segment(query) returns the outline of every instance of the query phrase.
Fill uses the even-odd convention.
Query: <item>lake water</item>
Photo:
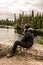
[[[17,33],[15,33],[15,29],[11,28],[12,29],[8,28],[10,29],[4,28],[0,28],[0,43],[3,42],[1,43],[9,42],[13,42],[19,39],[19,37]]]

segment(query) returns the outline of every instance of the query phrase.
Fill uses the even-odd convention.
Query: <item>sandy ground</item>
[[[0,65],[43,65],[43,60],[38,60],[28,55],[25,55],[25,54],[16,54],[16,55],[10,58],[8,58],[5,56],[5,57],[0,57]],[[36,47],[37,48],[41,49],[43,51],[41,48],[43,48],[43,46],[41,46],[40,48],[39,47]],[[8,42],[6,43],[7,44]],[[35,46],[34,46],[35,47]]]
[[[29,56],[23,55],[15,55],[15,56],[8,58],[6,57],[0,58],[0,65],[43,65],[43,60],[38,60],[33,58]]]

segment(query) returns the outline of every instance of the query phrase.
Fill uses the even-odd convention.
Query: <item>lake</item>
[[[8,42],[13,42],[19,39],[19,36],[16,32],[15,34],[15,29],[13,28],[8,28],[10,29],[4,28],[0,28],[0,43]],[[10,43],[8,43],[8,44],[9,44]]]

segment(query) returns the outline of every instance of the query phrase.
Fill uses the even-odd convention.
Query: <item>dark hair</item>
[[[25,29],[27,29],[31,27],[27,25],[26,27],[25,25]]]
[[[30,24],[25,24],[24,27],[26,29],[30,28],[31,27]]]

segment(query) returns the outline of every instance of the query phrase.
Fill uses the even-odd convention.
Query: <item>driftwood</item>
[[[21,47],[19,47],[19,51],[25,52],[24,53],[25,55],[30,56],[34,58],[41,59],[43,59],[43,45],[37,44],[35,43],[31,49],[25,49],[24,47],[24,49]],[[0,57],[5,56],[9,53],[12,47],[13,46],[2,44],[0,44]],[[17,51],[16,50],[16,52],[17,52]]]

